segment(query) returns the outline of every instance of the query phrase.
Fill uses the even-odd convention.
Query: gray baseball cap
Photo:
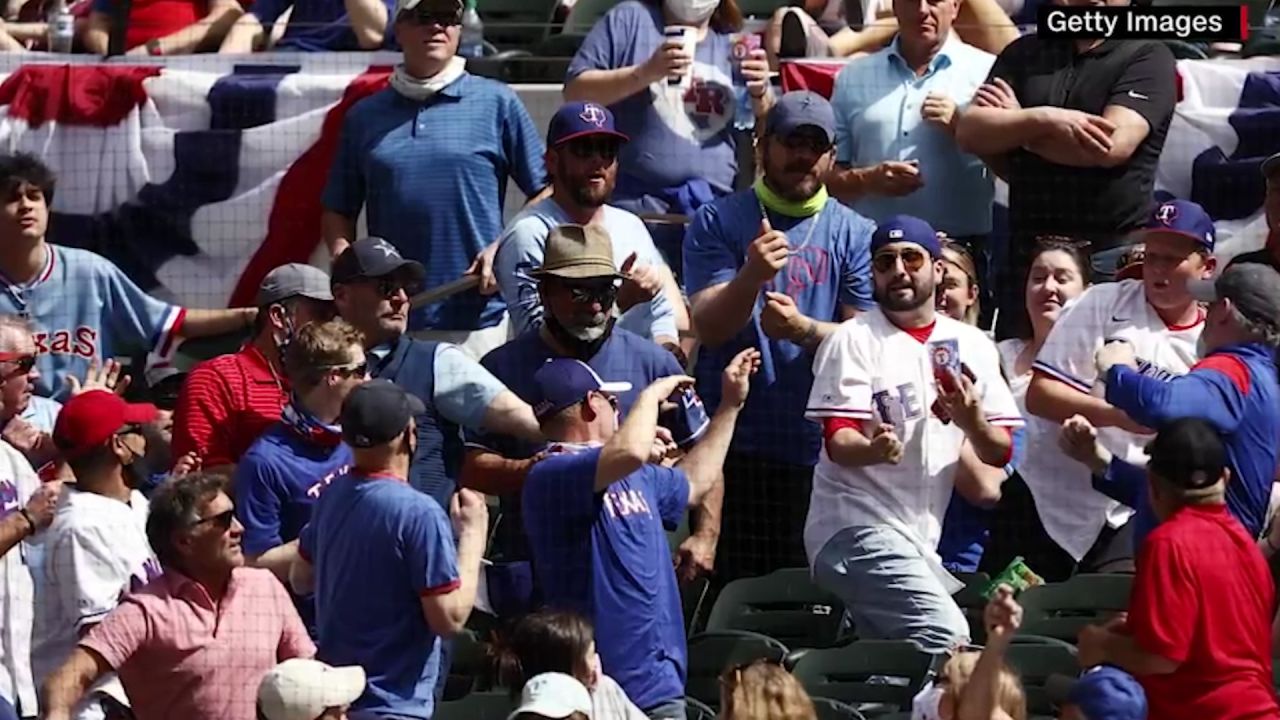
[[[1261,164],[1261,173],[1266,180],[1275,180],[1280,181],[1280,151],[1265,159]]]
[[[793,91],[783,95],[770,110],[766,118],[766,132],[771,135],[785,136],[804,126],[812,126],[822,131],[830,143],[835,143],[835,126],[836,122],[833,108],[827,99],[816,93],[809,91]]]
[[[1228,299],[1243,316],[1254,323],[1270,328],[1280,330],[1280,272],[1265,263],[1243,262],[1229,265],[1216,279],[1189,283],[1188,287],[1193,297],[1203,302],[1212,302],[1219,299]]]
[[[290,263],[276,268],[267,274],[260,286],[255,305],[262,307],[296,297],[302,297],[330,303],[333,299],[330,287],[330,279],[327,273],[310,265],[298,263]]]

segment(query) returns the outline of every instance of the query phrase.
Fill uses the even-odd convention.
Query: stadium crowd
[[[0,718],[287,720],[449,717],[452,680],[471,671],[463,640],[482,617],[494,624],[495,679],[512,718],[695,719],[685,592],[700,582],[723,596],[746,581],[797,568],[835,604],[840,639],[908,644],[930,664],[898,709],[914,720],[1024,720],[1035,698],[1018,659],[1036,592],[1081,577],[1124,578],[1128,604],[1052,645],[1078,663],[1054,700],[1062,719],[1280,718],[1272,672],[1277,603],[1270,564],[1280,548],[1273,493],[1280,455],[1280,153],[1261,163],[1269,235],[1255,252],[1219,258],[1215,222],[1197,203],[1154,196],[1154,174],[1176,104],[1174,56],[1158,41],[1051,41],[965,32],[961,18],[1008,12],[990,0],[895,0],[881,40],[782,10],[760,46],[739,51],[735,0],[627,0],[607,11],[571,62],[561,109],[538,129],[509,86],[468,73],[457,52],[464,5],[457,0],[398,0],[381,20],[405,55],[387,85],[348,112],[322,202],[329,268],[286,264],[265,275],[252,308],[184,309],[143,293],[123,271],[95,253],[45,242],[57,178],[36,156],[0,157]],[[805,680],[803,656],[717,666],[720,717],[743,720],[861,717]],[[771,67],[798,50],[857,56],[839,73],[832,98],[774,88]],[[241,335],[241,347],[184,369],[176,359],[185,341]],[[224,41],[250,43],[282,10],[255,7]],[[1008,237],[992,226],[997,177],[1009,185]],[[365,45],[355,0],[325,8]],[[509,178],[529,202],[504,228],[501,209]],[[977,606],[959,600],[977,573],[993,579]],[[755,154],[755,177],[738,182],[741,142]]]

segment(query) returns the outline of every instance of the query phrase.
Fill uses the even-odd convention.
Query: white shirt
[[[526,208],[514,218],[504,231],[494,262],[494,270],[502,296],[507,305],[515,334],[542,325],[543,312],[536,282],[529,272],[541,267],[544,259],[546,238],[552,228],[572,222],[561,207],[551,198],[546,198]],[[637,215],[605,204],[599,224],[610,236],[615,262],[618,267],[634,252],[637,256],[636,266],[645,265],[661,269],[667,265],[657,249],[645,224]],[[678,337],[673,309],[664,290],[648,302],[634,306],[620,316],[616,325],[650,339],[660,336]]]
[[[1095,357],[1097,352],[1108,339],[1121,339],[1133,344],[1141,373],[1158,378],[1168,378],[1186,374],[1198,359],[1197,343],[1203,328],[1203,319],[1186,328],[1169,328],[1148,303],[1140,280],[1126,280],[1093,286],[1063,310],[1036,358],[1033,369],[1081,391],[1101,397],[1105,393],[1104,378],[1098,378]],[[1116,428],[1101,428],[1098,433],[1101,444],[1118,458],[1144,468],[1148,458],[1143,449],[1152,437],[1138,435]]]
[[[10,702],[20,706],[23,713],[33,716],[37,709],[37,696],[30,663],[34,600],[33,578],[26,559],[29,548],[25,540],[8,551],[0,564],[0,695]],[[24,456],[7,442],[0,442],[0,517],[6,517],[24,507],[40,484],[38,477]]]
[[[903,533],[926,557],[938,561],[936,549],[951,494],[964,434],[954,423],[945,424],[930,411],[937,397],[930,347],[933,343],[955,341],[960,361],[973,372],[985,417],[994,426],[1017,428],[1024,422],[1000,372],[997,349],[982,331],[939,314],[929,338],[923,343],[892,324],[878,308],[845,322],[819,347],[814,365],[814,381],[806,413],[808,419],[847,418],[861,420],[869,437],[881,422],[894,418],[895,431],[904,444],[904,458],[898,465],[884,464],[852,468],[834,464],[824,448],[815,470],[810,507],[805,530],[805,548],[811,563],[831,537],[850,527],[888,525]]]
[[[1123,522],[1128,514],[1121,505],[1093,488],[1090,473],[1086,467],[1068,457],[1061,449],[1058,440],[1062,429],[1059,423],[1026,412],[1025,398],[1033,373],[1015,374],[1017,358],[1027,345],[1026,340],[1010,339],[997,344],[1004,370],[1016,403],[1026,422],[1025,445],[1017,470],[1028,488],[1035,502],[1041,523],[1049,537],[1078,562],[1094,544],[1110,516],[1116,516]]]
[[[160,568],[147,541],[145,527],[149,506],[142,493],[133,490],[129,503],[76,489],[67,484],[52,524],[43,534],[44,562],[36,582],[37,609],[33,639],[32,666],[37,681],[43,683],[72,653],[84,628],[97,623],[114,608],[125,593],[160,575]],[[115,676],[108,677],[94,685],[93,691]],[[80,718],[97,716],[81,712]]]

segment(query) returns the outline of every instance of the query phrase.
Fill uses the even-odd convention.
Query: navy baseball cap
[[[836,122],[833,109],[829,101],[817,93],[802,90],[786,93],[775,103],[766,116],[766,134],[778,136],[787,136],[803,126],[812,126],[824,132],[828,142],[834,144]]]
[[[1141,234],[1147,236],[1154,234],[1173,234],[1187,237],[1195,241],[1205,252],[1212,253],[1215,247],[1216,231],[1212,218],[1208,214],[1199,204],[1190,201],[1177,199],[1160,203],[1154,210]]]
[[[410,286],[415,289],[425,281],[426,274],[425,269],[420,263],[403,258],[395,247],[387,241],[378,237],[367,237],[358,240],[351,244],[334,259],[331,274],[331,281],[333,285],[343,284],[366,279],[380,278],[394,274],[403,273]]]
[[[548,127],[547,146],[554,147],[577,138],[595,135],[603,135],[615,137],[624,142],[630,141],[628,137],[616,129],[614,115],[609,109],[600,104],[589,102],[571,102],[560,107],[551,120]]]
[[[588,365],[580,360],[567,358],[555,358],[547,361],[535,374],[536,393],[533,408],[538,420],[553,415],[584,400],[591,391],[615,394],[629,391],[633,388],[630,382],[606,382]]]
[[[1214,492],[1228,466],[1228,456],[1223,440],[1216,429],[1206,421],[1196,418],[1180,418],[1161,427],[1153,440],[1148,443],[1145,449],[1150,458],[1147,467],[1149,471],[1175,487],[1185,495],[1194,497]]]
[[[421,400],[389,380],[375,379],[360,385],[351,391],[343,404],[340,415],[343,440],[355,448],[371,448],[388,443],[404,432],[413,417],[425,412],[425,406]]]
[[[934,258],[941,257],[941,246],[937,233],[930,224],[919,218],[906,215],[896,215],[888,218],[876,228],[871,241],[870,251],[872,255],[885,246],[894,243],[912,243],[921,246]]]
[[[1086,720],[1146,720],[1148,712],[1147,703],[1144,690],[1134,677],[1121,669],[1107,665],[1100,665],[1085,671],[1079,678],[1069,678],[1059,675],[1051,676],[1046,685],[1051,700],[1060,705],[1074,705]]]

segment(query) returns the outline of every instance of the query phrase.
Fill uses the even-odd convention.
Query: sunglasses
[[[795,151],[806,150],[819,155],[824,154],[832,148],[832,144],[824,138],[817,136],[805,134],[794,134],[779,138],[779,142],[784,149]]]
[[[120,429],[117,433],[117,435],[143,434],[143,429],[141,425],[133,424],[129,424]]]
[[[201,525],[208,523],[213,525],[224,532],[230,528],[234,517],[234,508],[221,513],[197,520],[189,525],[190,528],[195,528]]]
[[[561,283],[570,294],[574,303],[599,303],[606,306],[611,306],[616,299],[620,286],[620,281],[612,279],[602,282],[587,282]]]
[[[345,365],[323,366],[323,369],[334,372],[344,378],[362,377],[368,374],[368,363],[363,361],[358,364],[352,365]]]
[[[589,159],[596,156],[607,161],[614,161],[619,153],[621,144],[618,140],[607,138],[586,138],[569,141],[566,146],[570,153],[580,159]]]
[[[8,352],[0,352],[0,362],[9,362],[14,363],[16,370],[7,377],[14,377],[20,375],[29,373],[34,366],[37,359],[35,355],[31,354]]]
[[[435,25],[446,27],[461,25],[462,19],[461,13],[451,9],[437,10],[420,7],[401,13],[401,19],[405,20],[414,25],[421,26],[430,26]]]
[[[901,251],[886,251],[877,253],[872,260],[873,267],[877,272],[886,273],[894,270],[900,258],[906,272],[915,272],[919,270],[925,265],[928,258],[924,251],[915,249],[906,249]]]
[[[408,288],[406,284],[402,279],[393,277],[386,277],[375,280],[374,287],[379,296],[385,299],[391,299],[402,291],[408,292]]]

